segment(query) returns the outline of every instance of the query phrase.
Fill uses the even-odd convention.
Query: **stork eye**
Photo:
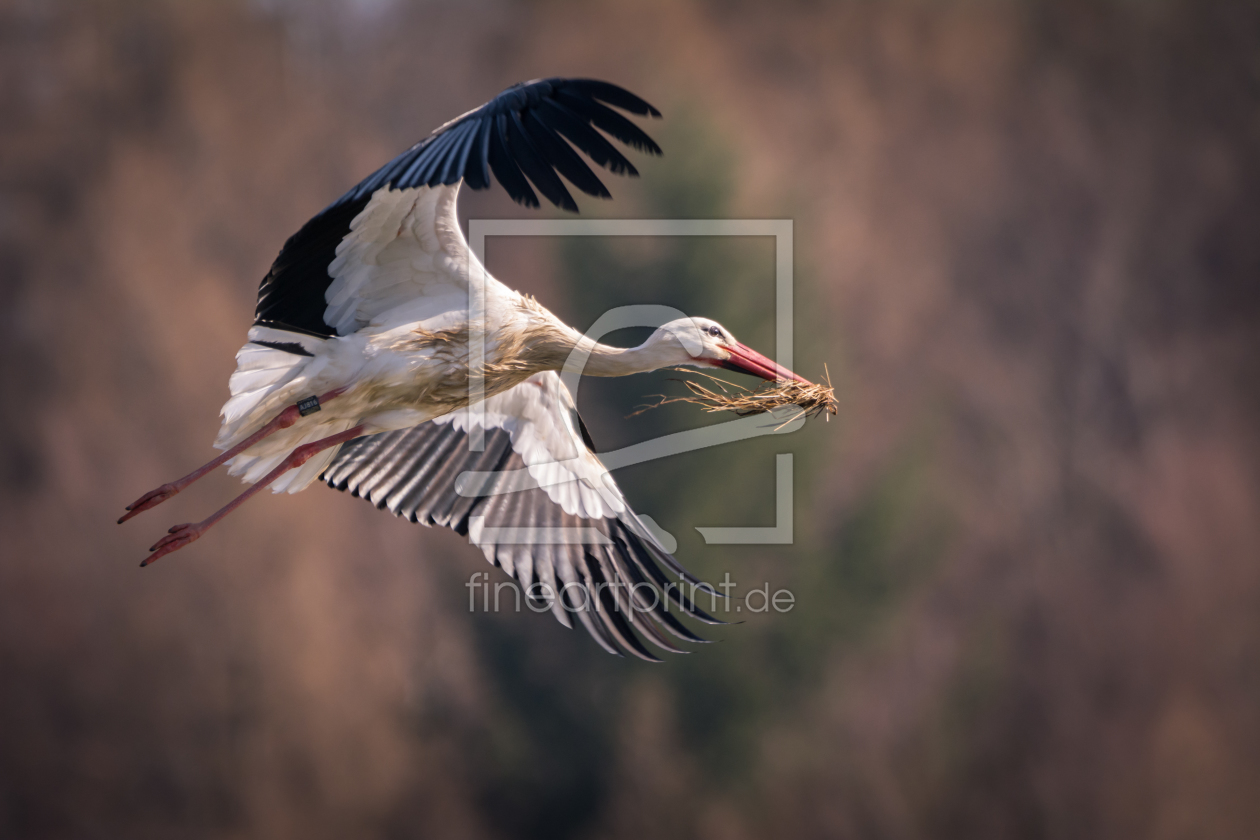
[[[723,335],[722,330],[716,326],[710,326],[707,331],[710,336],[721,338]]]

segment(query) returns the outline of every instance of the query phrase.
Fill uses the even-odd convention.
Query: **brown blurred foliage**
[[[1248,838],[1260,834],[1260,400],[1260,8],[1241,0],[714,3],[514,2],[7,0],[0,1],[0,529],[0,837],[668,837]],[[801,321],[813,331],[804,374],[830,360],[844,392],[843,424],[815,437],[825,467],[796,489],[802,565],[857,543],[828,524],[848,518],[908,447],[926,450],[922,495],[949,526],[939,557],[860,634],[816,637],[792,654],[810,674],[790,700],[740,736],[752,746],[737,774],[716,773],[685,736],[686,674],[710,674],[716,645],[656,669],[614,660],[536,615],[504,623],[466,611],[464,582],[481,558],[454,535],[418,529],[323,489],[254,501],[204,542],[142,573],[134,567],[160,526],[201,516],[237,488],[221,475],[124,529],[113,525],[123,503],[205,458],[258,281],[286,235],[401,147],[516,80],[582,74],[620,82],[675,115],[698,112],[733,156],[732,214],[795,218]],[[492,269],[567,314],[550,252],[520,242]],[[517,215],[498,191],[463,199],[468,215]],[[720,633],[728,653],[761,637],[738,626]],[[732,683],[731,704],[761,678],[752,672]],[[486,644],[486,634],[509,632],[524,642]]]

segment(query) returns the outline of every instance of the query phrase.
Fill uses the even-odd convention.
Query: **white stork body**
[[[454,215],[458,185],[394,190],[382,187],[354,220],[331,265],[325,320],[338,329],[339,336],[321,337],[255,325],[237,356],[237,369],[229,381],[231,397],[221,411],[223,424],[214,446],[227,450],[263,426],[285,407],[308,395],[342,390],[336,399],[232,459],[230,471],[253,483],[264,476],[293,448],[362,425],[366,434],[413,427],[449,412],[455,406],[433,399],[434,393],[468,393],[469,260],[471,256]],[[518,294],[486,275],[485,320],[502,328],[486,334],[487,358],[494,358],[500,332],[522,327]],[[331,448],[274,484],[272,489],[298,492],[318,476],[337,451]],[[295,344],[310,355],[300,355],[275,347]],[[465,341],[442,341],[440,337],[463,335]]]
[[[591,125],[641,148],[659,152],[649,137],[596,99],[642,114],[656,111],[621,88],[587,80],[550,80],[517,87],[444,127],[350,191],[291,237],[262,284],[255,322],[238,357],[215,446],[225,454],[183,479],[154,490],[130,506],[120,522],[167,499],[209,470],[225,462],[252,487],[202,524],[176,526],[154,548],[146,564],[191,542],[261,487],[297,493],[319,477],[413,520],[468,531],[490,559],[527,587],[540,584],[562,624],[574,613],[604,648],[651,658],[633,630],[667,650],[678,650],[657,628],[689,641],[700,641],[656,601],[650,608],[616,587],[647,584],[692,617],[713,621],[688,598],[671,593],[657,562],[696,584],[635,515],[596,455],[559,374],[575,348],[584,358],[587,375],[616,376],[685,364],[725,367],[768,378],[799,378],[743,345],[711,320],[685,318],[663,326],[638,348],[614,348],[588,340],[537,303],[487,275],[477,311],[471,309],[470,270],[476,263],[459,228],[455,204],[461,182],[488,187],[490,169],[519,202],[538,204],[522,172],[555,204],[577,210],[552,167],[590,195],[608,194],[560,135],[602,164],[635,175],[633,168]],[[472,498],[457,492],[456,480],[462,472],[528,473],[534,485],[508,494],[490,486]],[[480,412],[470,412],[469,336],[484,337]],[[581,537],[542,540],[480,537],[521,532],[578,533]],[[599,594],[600,583],[614,590],[576,607],[566,584]],[[474,451],[467,441],[472,423],[483,425],[485,448]],[[297,407],[316,395],[319,409],[303,415]]]

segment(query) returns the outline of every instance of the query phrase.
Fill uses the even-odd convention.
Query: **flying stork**
[[[658,144],[619,111],[659,118],[658,110],[621,87],[595,80],[554,78],[515,85],[482,106],[445,124],[372,174],[313,218],[286,242],[260,286],[254,322],[239,353],[215,446],[222,454],[190,474],[147,493],[127,507],[120,523],[170,498],[223,463],[251,487],[200,523],[176,525],[152,547],[142,567],[191,543],[261,488],[296,493],[318,479],[416,522],[449,527],[473,538],[485,554],[568,627],[574,614],[604,649],[656,661],[634,631],[666,651],[682,652],[660,629],[691,642],[703,641],[677,619],[675,612],[717,624],[661,567],[699,585],[633,512],[598,457],[559,373],[574,350],[587,355],[584,375],[619,376],[683,365],[727,368],[763,378],[804,380],[736,340],[730,331],[708,318],[684,318],[662,325],[639,347],[621,348],[593,342],[534,301],[488,276],[472,254],[457,221],[456,202],[461,182],[476,190],[489,188],[492,174],[518,204],[539,207],[535,189],[555,205],[577,213],[578,208],[559,176],[591,197],[611,195],[574,149],[617,174],[637,176],[636,168],[600,131],[642,152],[660,155]],[[457,478],[469,472],[502,476],[526,472],[531,480],[511,492],[495,492],[493,479],[474,496],[458,492]],[[484,336],[484,362],[478,372],[484,401],[470,409],[470,334]],[[470,304],[470,267],[485,277],[484,301],[474,309]],[[484,446],[469,446],[474,431]]]

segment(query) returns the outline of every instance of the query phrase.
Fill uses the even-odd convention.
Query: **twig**
[[[779,380],[754,390],[736,385],[704,372],[681,368],[675,370],[700,375],[717,384],[718,391],[692,380],[671,380],[682,382],[689,391],[690,395],[671,397],[656,394],[657,402],[641,406],[628,417],[668,404],[682,402],[696,404],[707,412],[732,411],[741,416],[766,413],[785,406],[794,406],[801,411],[784,423],[791,422],[802,416],[813,417],[823,413],[826,418],[839,412],[828,370],[824,367],[827,383],[823,385],[792,380]]]

